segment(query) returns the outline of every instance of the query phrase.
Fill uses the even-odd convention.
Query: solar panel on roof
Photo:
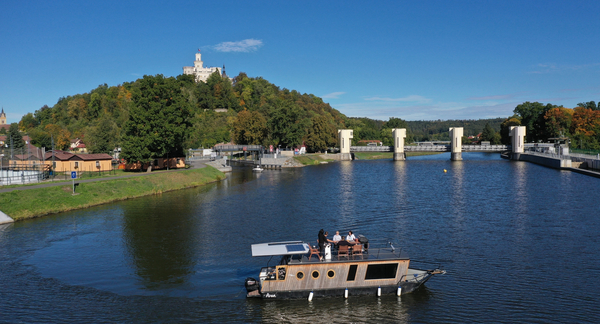
[[[305,251],[304,245],[302,244],[295,244],[293,245],[286,245],[287,252],[301,252]]]

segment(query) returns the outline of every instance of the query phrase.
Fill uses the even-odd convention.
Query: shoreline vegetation
[[[65,182],[64,186],[57,186],[24,190],[16,190],[0,194],[0,202],[1,210],[16,221],[24,220],[62,212],[85,208],[108,203],[123,200],[200,186],[219,181],[226,178],[225,174],[212,167],[208,166],[200,169],[191,169],[172,172],[162,172],[143,176],[93,182],[79,184],[74,195],[72,193],[72,182]]]

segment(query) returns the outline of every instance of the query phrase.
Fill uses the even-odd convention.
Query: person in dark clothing
[[[324,255],[325,249],[325,244],[327,243],[327,239],[325,233],[323,229],[321,229],[318,234],[318,241],[319,249],[321,253],[321,255]],[[320,259],[322,260],[322,258],[320,255]]]

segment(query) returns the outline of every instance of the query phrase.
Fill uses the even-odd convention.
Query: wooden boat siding
[[[312,290],[344,288],[371,287],[395,285],[399,282],[401,278],[407,274],[409,264],[409,260],[383,260],[381,261],[330,263],[326,262],[306,264],[293,264],[277,266],[277,274],[282,267],[286,270],[286,275],[284,280],[266,280],[262,281],[262,292],[292,291],[303,290]],[[365,280],[366,271],[369,265],[384,264],[391,264],[396,262],[398,265],[395,278],[391,279],[381,279]],[[354,281],[347,281],[348,273],[351,265],[358,265]],[[333,278],[329,278],[327,274],[328,270],[332,270],[336,273]],[[316,270],[319,271],[319,276],[316,280],[312,276],[312,272]],[[304,276],[301,280],[297,278],[298,272],[303,272]]]

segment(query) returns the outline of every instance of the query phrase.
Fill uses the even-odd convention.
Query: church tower
[[[6,114],[4,113],[3,106],[0,114],[0,125],[3,125],[7,124]]]

